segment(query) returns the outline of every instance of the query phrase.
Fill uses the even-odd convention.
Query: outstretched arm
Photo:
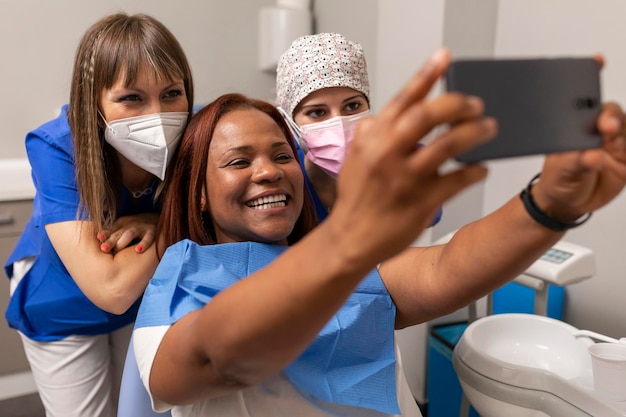
[[[361,123],[338,181],[339,196],[329,217],[317,228],[267,267],[222,291],[203,308],[188,314],[170,327],[158,348],[149,379],[152,394],[171,404],[183,404],[222,395],[262,381],[276,374],[303,352],[334,313],[340,308],[362,278],[380,262],[402,250],[429,225],[437,209],[449,198],[486,175],[485,167],[467,166],[446,174],[439,174],[439,168],[446,161],[495,135],[495,122],[482,117],[482,103],[478,99],[452,93],[432,100],[425,99],[431,88],[444,72],[449,60],[448,52],[443,50],[436,53],[380,114]],[[443,122],[455,126],[431,147],[428,156],[415,146],[425,134]]]
[[[565,232],[552,230],[533,219],[523,205],[518,191],[504,206],[487,216],[460,229],[448,244],[426,248],[410,248],[398,256],[383,263],[380,272],[398,308],[397,323],[398,328],[426,321],[455,310],[499,287],[517,276],[563,236]],[[604,137],[603,146],[598,149],[547,155],[538,183],[532,185],[530,193],[536,205],[545,215],[559,223],[572,223],[585,215],[601,208],[618,195],[626,183],[626,126],[622,110],[615,103],[607,103],[599,117],[597,127]]]

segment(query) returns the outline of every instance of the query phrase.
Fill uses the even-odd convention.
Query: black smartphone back
[[[490,159],[588,149],[601,146],[602,139],[596,128],[596,122],[601,110],[600,79],[600,65],[594,58],[542,58],[538,59],[507,59],[459,60],[451,63],[445,77],[447,90],[460,92],[481,97],[485,104],[485,114],[496,118],[499,127],[497,136],[489,142],[478,146],[458,157],[459,161],[469,163]]]

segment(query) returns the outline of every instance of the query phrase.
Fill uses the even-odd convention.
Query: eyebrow
[[[344,103],[348,101],[352,100],[356,98],[361,98],[365,99],[365,95],[361,93],[357,93],[359,94],[355,94],[355,95],[345,99],[342,102]]]
[[[121,92],[131,91],[136,92],[144,92],[144,88],[137,88],[137,82],[135,79],[135,83],[127,85],[126,82],[118,89]],[[161,91],[165,91],[169,90],[173,88],[180,88],[184,89],[184,80],[178,81],[172,81],[161,89]],[[113,87],[109,90],[114,91]]]
[[[300,110],[303,110],[309,108],[314,108],[327,106],[327,104],[325,103],[315,103],[313,104],[303,105]],[[353,100],[357,98],[361,98],[366,99],[363,93],[358,93],[353,96],[351,96],[343,100],[342,99],[342,104],[349,101]]]
[[[225,151],[223,152],[222,156],[226,155],[231,152],[241,151],[248,152],[255,148],[251,145],[241,145],[243,146],[238,146],[229,148]],[[283,146],[287,146],[290,150],[292,148],[291,147],[288,142],[286,140],[282,141],[278,141],[271,144],[272,149],[279,148]]]

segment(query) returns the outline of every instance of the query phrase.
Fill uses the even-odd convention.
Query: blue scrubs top
[[[58,340],[70,335],[88,335],[105,334],[132,323],[135,319],[139,304],[139,300],[124,314],[116,315],[103,311],[92,303],[82,292],[69,274],[53,247],[43,226],[53,223],[76,220],[79,206],[79,196],[75,174],[75,154],[65,105],[57,118],[28,133],[26,137],[26,151],[32,169],[31,173],[36,191],[33,206],[33,212],[16,246],[5,264],[5,270],[9,277],[13,277],[13,263],[26,257],[36,257],[32,267],[20,282],[11,298],[5,315],[10,326],[20,331],[33,340],[44,341]],[[147,195],[133,201],[129,191],[123,188],[118,216],[150,212],[158,212],[159,208],[153,202],[153,195]]]

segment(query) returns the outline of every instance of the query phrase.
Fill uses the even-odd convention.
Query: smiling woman
[[[430,91],[447,69],[451,57],[445,49],[436,52],[382,111],[361,121],[337,180],[338,197],[329,216],[317,226],[295,157],[295,145],[277,109],[268,104],[236,95],[223,96],[193,117],[183,138],[166,195],[162,221],[164,237],[157,241],[161,261],[145,292],[133,331],[133,346],[140,374],[156,411],[172,410],[173,416],[196,417],[208,415],[266,417],[281,415],[328,417],[421,416],[396,353],[395,330],[427,321],[452,311],[492,291],[517,276],[563,236],[564,231],[535,220],[516,193],[503,207],[459,229],[448,243],[425,247],[410,246],[444,202],[486,177],[487,168],[474,164],[441,170],[450,159],[495,136],[498,128],[494,120],[485,116],[481,99],[454,92],[428,98]],[[625,117],[618,105],[607,103],[597,125],[605,139],[605,148],[578,153],[548,155],[540,178],[529,191],[540,209],[562,221],[570,221],[605,205],[620,193],[626,183]],[[424,135],[441,125],[451,126],[424,147],[415,146]]]
[[[164,200],[164,210],[159,224],[161,232],[157,241],[160,253],[169,246],[183,239],[189,239],[202,244],[208,244],[249,240],[271,243],[294,243],[316,224],[314,209],[304,188],[303,176],[297,157],[297,150],[283,118],[275,107],[263,101],[253,100],[237,94],[227,94],[200,110],[191,120],[180,144]],[[202,223],[181,221],[181,212],[190,219],[202,219]]]
[[[209,149],[207,173],[207,188],[202,200],[205,211],[210,204],[214,231],[217,242],[257,241],[266,243],[287,244],[287,239],[302,209],[304,192],[304,179],[293,148],[274,120],[262,111],[254,109],[232,110],[218,121]]]

